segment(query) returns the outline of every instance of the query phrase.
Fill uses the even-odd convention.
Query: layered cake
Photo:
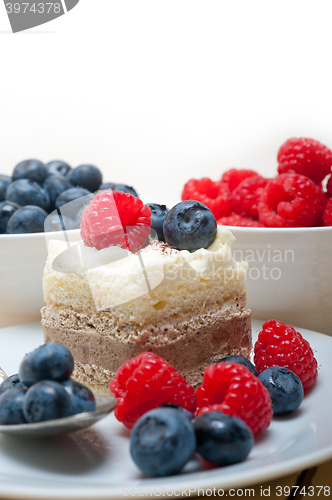
[[[245,280],[247,264],[233,260],[231,248],[235,238],[227,229],[219,227],[214,236],[214,240],[208,247],[191,251],[172,248],[169,244],[150,238],[139,251],[133,252],[115,245],[100,249],[80,243],[70,247],[66,241],[54,240],[49,241],[48,256],[43,279],[44,299],[47,305],[42,310],[42,320],[45,342],[55,342],[63,344],[71,350],[75,360],[74,378],[91,388],[96,395],[109,395],[109,382],[123,362],[136,356],[145,351],[150,351],[164,358],[178,370],[192,386],[196,386],[202,382],[204,369],[228,354],[238,354],[248,358],[251,350],[251,324],[250,311],[247,307]]]

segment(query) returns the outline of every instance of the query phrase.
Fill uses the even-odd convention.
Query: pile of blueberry
[[[65,162],[58,160],[52,161],[46,164],[36,159],[30,159],[21,162],[15,166],[11,177],[6,175],[0,175],[0,233],[14,234],[43,232],[45,219],[50,213],[69,202],[104,189],[119,190],[138,196],[136,190],[129,186],[109,182],[103,183],[102,174],[99,168],[93,165],[87,164],[72,168]],[[48,220],[47,230],[61,230],[58,214]],[[74,229],[79,227],[80,220],[73,218],[66,218],[65,223],[66,229]]]
[[[11,376],[4,380],[0,386],[0,425],[12,425],[39,422],[61,418],[84,412],[94,411],[96,407],[94,395],[88,388],[70,378],[74,367],[74,362],[71,352],[64,346],[54,343],[48,343],[39,347],[24,357],[19,368],[19,373]]]

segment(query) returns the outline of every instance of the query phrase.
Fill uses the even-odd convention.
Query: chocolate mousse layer
[[[194,388],[202,382],[205,368],[228,354],[236,354],[249,358],[251,349],[251,312],[246,307],[246,297],[242,297],[232,303],[216,305],[212,308],[206,308],[196,314],[170,318],[161,324],[140,326],[136,324],[120,323],[109,313],[93,311],[88,313],[58,306],[47,306],[42,309],[42,320],[45,342],[56,342],[64,345],[70,349],[75,360],[74,378],[92,389],[97,396],[110,395],[108,385],[118,369],[124,362],[146,351],[150,351],[162,357],[175,367]]]

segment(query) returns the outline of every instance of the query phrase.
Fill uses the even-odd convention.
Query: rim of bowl
[[[10,234],[0,234],[0,240],[8,237],[19,238],[26,237],[24,238],[32,237],[37,239],[40,238],[45,238],[47,234],[47,236],[60,234],[64,231],[50,231],[50,232],[30,233]],[[72,234],[75,232],[79,231],[79,229],[73,229],[71,230],[67,230],[66,233]]]

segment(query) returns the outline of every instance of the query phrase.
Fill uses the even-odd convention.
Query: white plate
[[[147,479],[143,477],[130,458],[129,449],[129,432],[111,415],[90,428],[73,434],[39,441],[27,441],[0,434],[0,496],[4,498],[63,499],[110,499],[127,497],[182,496],[182,490],[198,496],[198,488],[237,488],[261,483],[314,465],[332,457],[332,427],[329,422],[332,411],[332,364],[330,360],[332,349],[332,338],[306,330],[300,331],[314,348],[320,366],[318,381],[307,393],[300,409],[291,416],[275,418],[266,432],[257,437],[254,448],[244,462],[232,466],[199,471],[199,462],[194,460],[188,464],[189,472],[166,478]],[[44,342],[39,322],[0,329],[0,364],[8,374],[16,373],[23,355]],[[253,320],[253,332],[254,340],[262,323]]]

